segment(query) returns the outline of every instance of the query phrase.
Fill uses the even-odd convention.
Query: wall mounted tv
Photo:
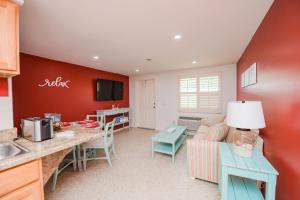
[[[96,97],[97,101],[103,101],[118,100],[122,100],[123,98],[123,82],[110,80],[102,79],[97,79],[96,82]]]

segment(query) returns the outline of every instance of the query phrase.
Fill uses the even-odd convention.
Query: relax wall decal
[[[45,79],[43,84],[38,84],[39,87],[56,87],[69,88],[68,83],[72,82],[70,80],[64,81],[62,81],[62,77],[58,77],[53,81],[48,80],[50,79]]]

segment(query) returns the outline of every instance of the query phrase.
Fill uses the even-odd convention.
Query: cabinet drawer
[[[43,194],[41,188],[42,187],[40,182],[38,181],[36,181],[17,190],[2,197],[0,197],[0,200],[43,200]]]
[[[13,191],[32,182],[37,181],[40,179],[40,160],[37,160],[30,162],[23,165],[17,166],[13,168],[0,172],[0,197]]]

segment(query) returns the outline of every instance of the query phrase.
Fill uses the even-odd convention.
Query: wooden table
[[[278,173],[260,151],[255,148],[253,151],[253,156],[249,158],[240,157],[233,152],[233,146],[229,144],[225,143],[220,143],[219,148],[220,157],[219,168],[220,175],[219,176],[219,191],[221,191],[221,200],[231,200],[235,198],[231,196],[239,195],[243,196],[243,200],[249,199],[253,200],[261,199],[263,196],[256,193],[261,191],[259,191],[255,184],[255,180],[266,182],[266,189],[265,200],[275,200],[276,180]],[[243,194],[244,190],[247,194]]]
[[[175,155],[177,151],[185,141],[186,137],[186,132],[187,128],[183,126],[171,126],[176,129],[171,133],[166,130],[159,132],[159,133],[152,136],[152,157],[154,156],[154,152],[157,152],[167,154],[172,156],[172,161],[174,164],[175,156]]]

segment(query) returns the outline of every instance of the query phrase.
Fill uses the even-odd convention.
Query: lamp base
[[[248,129],[236,129],[236,132],[235,130],[234,134],[233,151],[238,155],[242,157],[252,157],[252,151],[256,142],[257,137],[257,133]]]
[[[234,144],[233,145],[233,149],[234,153],[238,155],[239,156],[248,158],[252,157],[252,154],[253,150],[251,149],[246,148],[242,146],[238,146]]]

